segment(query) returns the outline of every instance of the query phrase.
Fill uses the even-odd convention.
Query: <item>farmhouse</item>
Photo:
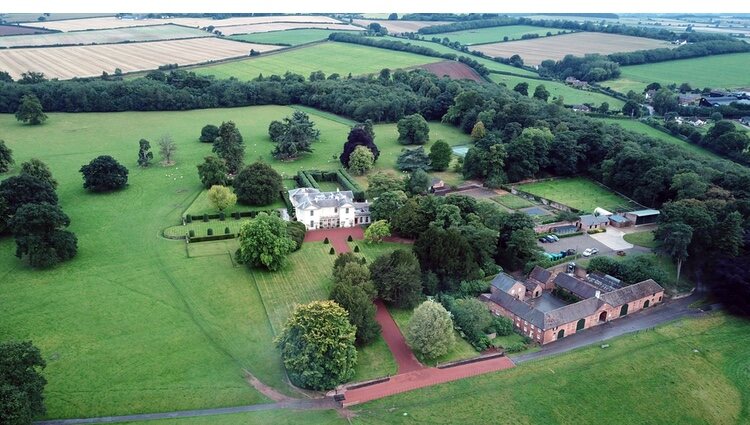
[[[308,230],[344,227],[352,227],[359,224],[366,224],[370,222],[369,206],[367,202],[361,203],[353,201],[353,193],[349,191],[323,192],[314,188],[300,188],[289,190],[288,194],[298,221],[303,222]]]
[[[513,277],[501,272],[492,282],[489,294],[482,294],[480,298],[494,314],[511,318],[516,329],[540,344],[546,344],[564,337],[627,315],[662,302],[665,289],[651,279],[621,288],[606,277],[598,276],[587,281],[575,276],[561,273],[552,279],[552,274],[547,271],[543,273],[535,268],[525,283],[518,282]],[[548,288],[550,283],[553,287],[570,293],[581,300],[572,304],[560,305],[560,301],[547,292],[537,295],[533,291],[531,297],[527,296],[526,288],[533,287],[535,291],[540,288]]]
[[[575,77],[570,76],[565,79],[565,83],[572,86],[576,88],[585,88],[589,85],[586,81],[582,81],[575,78]]]

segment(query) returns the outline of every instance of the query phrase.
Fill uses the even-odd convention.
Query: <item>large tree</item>
[[[291,117],[284,118],[283,125],[283,131],[279,136],[272,154],[276,159],[286,160],[295,159],[303,153],[308,153],[312,152],[312,144],[320,139],[320,131],[315,128],[315,124],[310,120],[308,115],[301,111],[295,111]]]
[[[230,174],[235,174],[241,169],[244,162],[245,148],[242,136],[233,121],[230,121],[221,123],[218,136],[214,139],[212,151],[217,154],[219,158],[223,159]]]
[[[219,136],[219,129],[216,125],[208,124],[202,128],[200,137],[199,138],[200,141],[206,143],[213,143],[215,139]]]
[[[548,99],[550,95],[546,88],[543,84],[539,84],[541,85],[536,86],[533,96],[534,98],[547,102]]]
[[[47,182],[26,174],[22,174],[5,179],[0,183],[0,197],[5,200],[7,215],[12,216],[22,205],[30,203],[40,203],[57,204],[58,198],[53,187]]]
[[[280,217],[261,212],[254,218],[242,224],[238,235],[240,247],[236,254],[239,261],[253,267],[264,267],[272,271],[276,271],[284,265],[287,257],[296,247],[296,243],[288,236],[286,224]]]
[[[416,198],[411,198],[393,214],[391,216],[391,229],[401,236],[408,238],[416,238],[418,235],[427,230],[430,220],[422,209]]]
[[[425,171],[421,169],[417,169],[408,176],[406,184],[408,190],[411,194],[416,195],[426,194],[430,187],[431,183],[431,179]]]
[[[213,185],[207,193],[208,200],[214,208],[220,211],[222,211],[235,205],[238,197],[227,187],[219,185]]]
[[[373,282],[381,299],[400,308],[409,308],[415,306],[421,297],[422,292],[421,279],[421,274],[418,261],[412,252],[404,249],[398,249],[390,253],[380,256],[369,266]]]
[[[430,159],[428,155],[421,146],[415,149],[403,149],[399,155],[396,162],[397,168],[401,171],[413,172],[418,169],[427,170],[430,168]]]
[[[48,117],[43,111],[42,106],[38,98],[32,94],[23,95],[18,109],[15,115],[17,120],[26,123],[33,125],[42,124]]]
[[[659,229],[662,242],[660,248],[664,253],[668,255],[677,262],[677,273],[676,282],[680,283],[679,280],[682,264],[688,257],[688,248],[692,239],[693,229],[689,226],[683,223],[668,223]]]
[[[418,114],[406,116],[397,122],[397,127],[399,134],[398,140],[401,144],[410,145],[416,144],[418,145],[422,145],[429,141],[429,125],[422,115]]]
[[[346,263],[340,267],[335,266],[334,284],[331,290],[330,298],[348,311],[350,322],[356,326],[356,339],[358,344],[366,344],[376,337],[380,328],[375,318],[376,310],[373,300],[377,293],[370,278],[370,273],[367,266],[356,261]]]
[[[436,171],[443,171],[447,169],[450,163],[452,156],[452,149],[444,140],[437,140],[431,147],[429,157],[432,169]]]
[[[355,175],[361,175],[366,174],[370,170],[371,170],[374,164],[374,157],[371,150],[364,146],[357,146],[351,154],[348,163],[348,170]]]
[[[153,153],[149,150],[151,149],[150,142],[144,138],[139,141],[139,149],[137,162],[140,167],[148,167],[153,159]]]
[[[385,238],[391,235],[390,227],[388,222],[384,220],[378,220],[369,225],[364,233],[365,241],[369,243],[379,243]]]
[[[423,273],[432,272],[437,276],[441,290],[450,291],[456,288],[460,281],[475,279],[479,270],[471,245],[456,229],[444,229],[431,226],[427,231],[419,235],[413,247],[414,252],[419,260]]]
[[[248,205],[266,205],[270,204],[279,197],[279,194],[283,187],[282,178],[271,166],[263,162],[255,162],[241,171],[235,178],[233,182],[233,186],[239,202]]]
[[[228,181],[228,177],[227,176],[228,170],[224,161],[216,156],[208,156],[204,158],[204,162],[197,166],[199,177],[205,188],[209,188],[215,185],[226,185]]]
[[[404,179],[400,176],[383,172],[377,172],[367,176],[368,185],[367,192],[369,198],[376,198],[385,192],[396,191],[404,191]]]
[[[50,169],[47,164],[40,160],[35,158],[33,158],[21,164],[21,174],[25,174],[37,178],[50,184],[53,188],[57,188],[58,184],[57,180],[53,177]]]
[[[35,417],[43,415],[46,411],[44,404],[44,388],[47,382],[40,372],[46,367],[46,363],[39,349],[29,341],[7,341],[0,343],[0,423],[10,425],[30,425]]]
[[[347,311],[333,301],[317,301],[298,306],[287,321],[281,333],[275,342],[280,351],[283,362],[292,383],[301,387],[316,390],[327,390],[352,379],[357,361],[357,352],[354,345],[356,331],[355,326],[350,323]]]
[[[395,191],[391,192],[387,192],[383,193],[371,203],[370,208],[371,217],[373,221],[384,220],[390,220],[393,215],[406,202],[407,198],[406,194],[402,191]]]
[[[36,268],[45,268],[50,267],[60,262],[73,258],[77,253],[77,239],[74,234],[64,229],[70,225],[70,218],[56,205],[31,203],[21,206],[10,221],[10,227],[16,241],[16,257],[21,258],[27,257],[29,265]]]
[[[409,346],[414,350],[430,360],[441,356],[447,353],[455,343],[455,339],[453,331],[453,324],[450,313],[440,304],[432,300],[428,300],[419,305],[414,311],[414,313],[409,322],[404,336]]]
[[[88,164],[81,167],[80,171],[83,175],[84,183],[83,188],[96,192],[101,192],[115,190],[123,188],[127,184],[128,176],[128,170],[111,156],[103,155],[94,159]]]
[[[170,135],[162,135],[158,141],[160,154],[163,160],[163,165],[170,165],[174,164],[174,157],[177,146],[173,139]]]
[[[359,146],[363,146],[371,151],[373,156],[373,160],[377,162],[380,152],[374,141],[375,136],[371,121],[369,120],[364,123],[357,124],[351,129],[347,138],[347,142],[344,144],[343,151],[339,158],[344,167],[349,167],[349,163],[350,157],[354,151]]]
[[[485,330],[492,324],[493,319],[491,314],[485,303],[475,298],[457,299],[451,306],[450,309],[454,322],[463,332],[469,341],[476,344],[485,336]]]
[[[6,146],[5,141],[0,139],[0,173],[7,172],[14,163],[14,160],[12,154],[12,150]]]

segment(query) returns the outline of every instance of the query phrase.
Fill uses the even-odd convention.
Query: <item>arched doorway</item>
[[[646,300],[644,303],[643,307],[644,309],[649,307],[650,303],[650,300]]]
[[[561,339],[564,338],[565,334],[565,333],[564,329],[562,329],[558,332],[557,337],[557,339]]]
[[[607,311],[605,310],[606,311],[602,311],[599,316],[599,321],[601,322],[605,322],[607,319]]]
[[[620,313],[620,317],[624,316],[628,314],[628,304],[624,304],[621,308]]]
[[[576,332],[577,332],[584,329],[585,323],[585,319],[580,319],[577,323],[576,328]]]

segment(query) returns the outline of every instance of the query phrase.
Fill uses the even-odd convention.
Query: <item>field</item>
[[[520,190],[558,202],[586,213],[593,213],[595,208],[600,207],[613,212],[626,208],[632,208],[637,207],[627,200],[588,179],[578,177],[574,178],[558,179],[515,186]]]
[[[650,230],[644,231],[628,233],[623,236],[624,240],[632,244],[648,248],[655,248],[659,246],[659,242],[654,240],[654,232]]]
[[[480,75],[472,68],[462,63],[455,61],[444,61],[420,66],[420,68],[424,69],[434,74],[439,77],[448,76],[453,79],[465,79],[480,82],[485,82],[484,78]]]
[[[551,358],[522,364],[515,368],[394,396],[355,407],[357,424],[467,423],[518,424],[569,424],[592,425],[606,423],[631,424],[709,424],[723,425],[746,423],[750,420],[750,409],[747,402],[750,397],[750,322],[722,315],[696,319],[685,319],[653,330],[625,336],[608,341],[609,348],[603,349],[596,345]]]
[[[531,202],[526,199],[516,195],[509,194],[497,196],[492,198],[492,200],[504,206],[509,209],[516,210],[529,207],[533,207],[535,204]]]
[[[437,37],[441,39],[446,37],[453,41],[458,41],[462,44],[467,45],[474,45],[487,43],[502,42],[506,36],[511,40],[519,40],[523,34],[537,34],[542,38],[550,31],[554,36],[560,31],[566,31],[566,30],[555,28],[548,28],[525,25],[511,25],[507,26],[474,29],[445,33],[425,35],[428,38]]]
[[[155,25],[170,23],[191,27],[201,28],[210,26],[219,27],[240,25],[259,24],[271,22],[298,22],[321,23],[336,23],[340,21],[324,16],[296,15],[282,16],[244,17],[236,17],[217,20],[209,18],[180,18],[158,19],[120,19],[113,17],[102,17],[83,19],[77,19],[49,22],[29,22],[23,25],[52,29],[66,32],[75,31]]]
[[[529,83],[529,95],[532,95],[534,90],[538,85],[543,84],[551,96],[549,101],[562,96],[566,105],[572,105],[588,103],[597,106],[606,101],[610,106],[610,110],[620,110],[624,104],[624,102],[616,98],[597,92],[577,89],[560,82],[554,81],[548,81],[529,78],[525,78],[513,75],[495,74],[490,74],[490,79],[498,84],[503,83],[511,90],[518,84],[524,82]]]
[[[372,23],[378,23],[387,29],[389,33],[415,32],[424,27],[445,24],[449,22],[435,21],[414,21],[392,20],[372,20],[354,19],[352,23],[365,27]]]
[[[718,55],[696,58],[640,65],[621,67],[622,74],[620,78],[602,83],[603,86],[608,86],[617,91],[625,93],[631,89],[641,93],[648,84],[659,81],[662,85],[688,83],[695,88],[742,88],[750,86],[750,77],[747,71],[747,66],[750,61],[750,53],[733,54]]]
[[[282,75],[287,71],[295,72],[306,77],[312,72],[320,70],[326,74],[337,73],[344,77],[350,73],[354,75],[372,73],[376,73],[385,68],[393,69],[410,67],[439,61],[442,59],[403,52],[399,52],[359,45],[343,43],[328,42],[325,43],[270,55],[196,68],[195,72],[206,75],[214,75],[218,78],[236,77],[241,80],[251,80],[261,74],[267,76],[275,74]],[[237,43],[243,46],[249,46],[244,49],[249,52],[250,45]]]
[[[339,424],[344,425],[348,422],[334,410],[309,410],[305,411],[288,409],[272,410],[214,416],[173,419],[126,422],[130,425],[235,425],[239,424],[248,425],[265,425],[269,424],[280,425],[297,425],[301,423],[308,425],[322,425]]]
[[[32,71],[43,72],[47,78],[69,79],[75,77],[98,76],[104,71],[112,74],[116,68],[120,68],[124,73],[154,69],[161,65],[176,63],[181,65],[192,64],[248,55],[251,49],[263,52],[279,49],[279,46],[258,45],[231,41],[211,37],[194,39],[125,44],[58,47],[40,49],[36,48],[6,49],[0,50],[0,68],[10,73],[12,77],[18,78],[22,72]]]
[[[627,130],[643,134],[676,146],[700,156],[710,159],[722,159],[718,155],[703,148],[685,141],[674,136],[654,128],[638,120],[628,120],[605,118],[596,118],[611,124],[616,124]]]
[[[345,31],[349,30],[360,31],[363,29],[353,25],[344,24],[336,22],[328,23],[304,23],[273,22],[267,23],[230,26],[223,26],[217,29],[225,36],[240,34],[261,33],[275,31],[279,31],[301,29],[327,29],[337,31]]]
[[[0,38],[0,47],[23,47],[36,46],[101,44],[120,43],[128,41],[149,41],[204,37],[210,37],[209,33],[200,30],[174,25],[160,25],[154,26],[92,31],[29,35]]]
[[[7,36],[12,36],[34,34],[44,34],[49,32],[42,29],[22,26],[14,25],[0,25],[0,37]]]
[[[266,32],[242,35],[235,35],[230,37],[231,39],[251,42],[263,44],[277,44],[293,46],[327,39],[330,33],[336,31],[323,29],[294,29],[290,30]]]
[[[600,33],[579,32],[559,36],[517,41],[508,43],[498,43],[475,46],[475,49],[493,57],[509,57],[515,54],[520,55],[526,65],[537,65],[547,59],[559,60],[568,54],[580,56],[590,53],[599,53],[604,54],[657,48],[662,47],[671,47],[670,43],[652,39],[614,34]]]
[[[39,22],[37,18],[44,17],[45,21],[50,21],[74,19],[80,19],[96,17],[101,17],[114,16],[114,13],[4,13],[3,16],[6,22]]]

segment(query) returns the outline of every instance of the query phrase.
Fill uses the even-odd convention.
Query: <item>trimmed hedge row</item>
[[[336,182],[346,190],[352,191],[354,200],[358,202],[364,202],[365,198],[365,192],[348,172],[342,168],[335,171],[326,171],[312,170],[298,171],[296,178],[297,183],[301,187],[306,187],[320,189],[318,181]]]
[[[359,185],[347,171],[343,169],[340,169],[337,171],[338,183],[345,188],[353,192],[354,200],[358,202],[365,202],[365,194],[363,189]]]
[[[185,216],[185,222],[190,223],[194,220],[199,219],[205,222],[212,219],[218,219],[222,221],[226,218],[226,214],[222,212],[217,214],[206,214],[193,216],[189,214]],[[256,211],[251,211],[237,212],[231,213],[232,217],[238,220],[241,218],[252,218],[256,217],[259,213],[264,212],[268,214],[274,214],[279,215],[279,212],[276,210],[260,210]]]
[[[190,237],[188,238],[189,242],[193,243],[209,241],[214,241],[232,239],[235,237],[233,234],[222,234],[224,235],[219,235],[200,237]]]

